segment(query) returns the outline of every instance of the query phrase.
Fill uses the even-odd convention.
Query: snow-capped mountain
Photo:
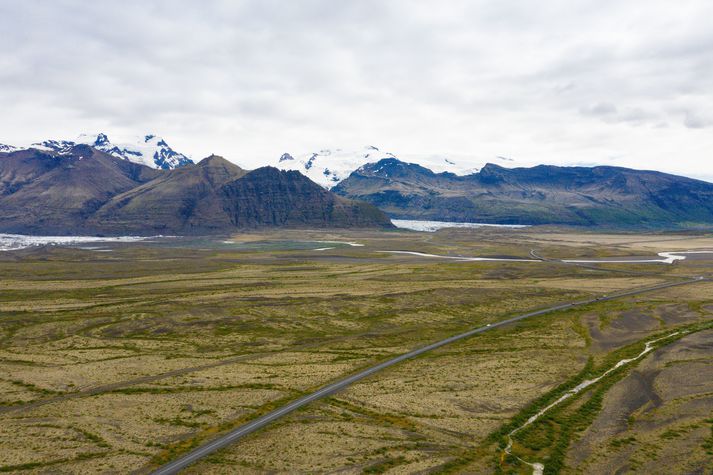
[[[96,149],[122,159],[154,168],[165,169],[172,169],[194,163],[189,157],[174,150],[161,138],[151,134],[136,138],[133,142],[115,144],[110,141],[106,134],[101,133],[97,134],[82,134],[75,141],[59,140],[48,140],[32,144],[31,148],[56,152],[60,154],[66,153],[74,146],[80,144],[89,145]]]
[[[18,148],[10,145],[2,144],[0,142],[0,153],[7,153],[12,152],[18,150]]]
[[[393,154],[381,152],[377,147],[369,146],[357,151],[347,151],[340,149],[324,149],[317,152],[301,155],[296,158],[288,153],[284,153],[274,165],[278,168],[285,170],[297,170],[315,182],[329,189],[350,175],[355,170],[365,163],[374,162],[387,157],[393,157]]]
[[[349,176],[352,172],[369,163],[374,163],[386,158],[395,158],[405,162],[416,163],[437,173],[448,172],[458,175],[466,175],[478,172],[485,163],[475,162],[473,160],[457,159],[441,155],[411,155],[398,157],[393,153],[381,151],[378,147],[368,146],[362,149],[354,151],[339,149],[326,149],[307,154],[294,156],[286,152],[272,165],[285,170],[296,170],[307,176],[313,181],[327,188],[331,188]],[[512,160],[504,157],[496,157],[500,160],[507,162]]]

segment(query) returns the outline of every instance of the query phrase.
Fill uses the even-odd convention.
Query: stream
[[[560,261],[566,263],[577,264],[592,263],[590,264],[624,263],[639,264],[652,263],[673,264],[674,262],[686,259],[688,254],[708,254],[713,255],[713,250],[708,250],[704,251],[680,251],[662,252],[658,253],[659,258],[641,258],[631,257],[592,259],[561,259]],[[412,255],[422,257],[448,259],[460,261],[489,261],[512,262],[543,262],[543,259],[514,258],[478,257],[438,255],[412,251],[376,251],[383,253]]]
[[[508,443],[504,450],[505,454],[512,455],[513,435],[527,427],[537,420],[550,410],[566,400],[599,381],[617,369],[625,365],[641,358],[652,350],[655,343],[680,333],[681,332],[675,332],[668,335],[645,343],[645,348],[635,357],[621,360],[608,370],[598,377],[590,380],[586,380],[567,392],[554,402],[547,406],[531,417],[522,425],[512,431],[508,434]],[[545,467],[544,464],[536,462],[528,462],[516,456],[522,462],[532,467],[533,471],[533,475],[542,475]]]

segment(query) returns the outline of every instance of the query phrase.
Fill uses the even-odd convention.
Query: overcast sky
[[[432,154],[472,157],[474,163],[504,155],[524,164],[609,164],[661,170],[713,180],[713,1],[601,0],[480,1],[384,0],[126,1],[0,0],[0,143],[23,144],[47,138],[73,138],[83,132],[105,131],[109,137],[157,133],[178,150],[199,158],[214,152],[241,164],[256,165],[288,152],[298,154],[329,147],[354,148],[372,144],[408,159],[409,155]]]

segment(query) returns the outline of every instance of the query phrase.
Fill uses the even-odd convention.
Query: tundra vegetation
[[[443,337],[538,308],[692,276],[713,274],[713,260],[702,255],[673,264],[602,264],[596,269],[552,262],[462,262],[380,252],[388,250],[409,250],[442,255],[528,257],[531,249],[546,257],[650,256],[666,250],[713,249],[713,236],[700,234],[596,234],[550,228],[445,230],[434,233],[375,231],[249,233],[231,237],[232,245],[208,239],[167,246],[148,243],[114,243],[102,250],[52,247],[0,253],[0,471],[26,473],[66,472],[145,473],[210,438],[349,373]],[[704,470],[712,454],[713,363],[713,282],[702,282],[551,313],[483,333],[390,368],[280,420],[189,468],[190,473],[334,472],[361,473],[465,472],[470,473],[526,473],[532,470],[525,462],[544,462],[546,473],[645,472],[664,462],[673,474]],[[647,341],[679,331],[647,355],[602,379],[513,436],[512,456],[503,453],[509,432],[579,382],[601,374],[618,361],[639,353]]]

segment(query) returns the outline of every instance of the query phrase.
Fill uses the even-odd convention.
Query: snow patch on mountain
[[[477,173],[485,164],[486,160],[479,160],[468,157],[456,157],[444,155],[412,154],[398,156],[393,153],[384,151],[374,146],[367,146],[359,150],[326,149],[310,153],[293,155],[289,153],[285,153],[272,165],[284,170],[297,170],[315,182],[329,189],[348,177],[353,172],[370,163],[375,163],[383,159],[392,158],[405,162],[418,164],[436,173],[448,172],[458,175],[466,175]],[[493,161],[510,162],[511,167],[513,159],[502,157],[496,157]]]
[[[189,157],[174,150],[162,138],[152,134],[136,137],[132,142],[113,144],[105,134],[99,133],[97,134],[82,134],[75,141],[59,140],[48,140],[32,144],[31,147],[42,150],[51,151],[61,154],[67,153],[75,146],[79,144],[87,145],[121,159],[159,169],[172,169],[194,163]]]
[[[13,152],[19,150],[19,148],[13,146],[0,143],[0,153],[8,153]]]
[[[45,141],[34,143],[28,148],[32,148],[44,151],[48,151],[55,152],[61,155],[65,154],[70,152],[71,148],[77,145],[77,143],[73,141],[59,140],[45,140]]]
[[[347,151],[340,149],[325,149],[315,152],[298,155],[293,155],[285,152],[274,165],[278,168],[285,170],[297,170],[315,182],[326,188],[330,188],[349,176],[352,172],[364,163],[375,162],[392,154],[380,152],[377,147],[367,147],[356,151]]]

